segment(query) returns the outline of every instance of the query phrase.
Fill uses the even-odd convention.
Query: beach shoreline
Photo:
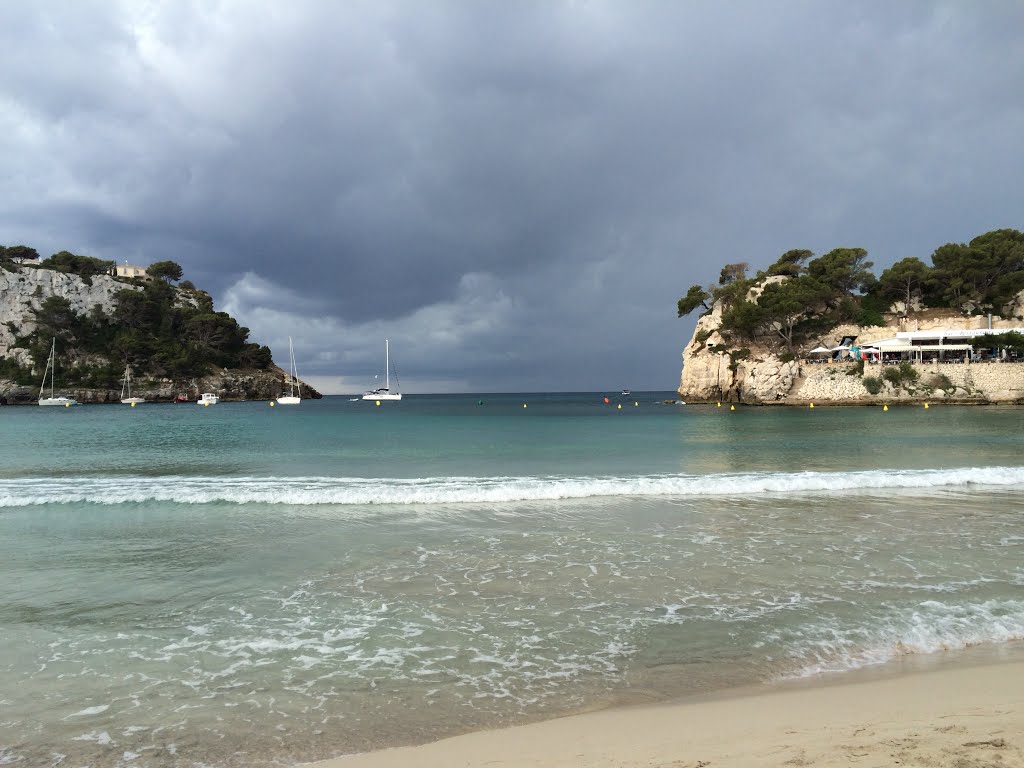
[[[312,768],[447,768],[451,766],[634,768],[694,768],[706,766],[783,766],[914,765],[959,768],[1024,764],[1024,648],[1020,642],[1001,646],[914,658],[852,672],[705,694],[672,702],[618,707],[501,729],[477,731],[416,746],[394,748],[300,764]]]

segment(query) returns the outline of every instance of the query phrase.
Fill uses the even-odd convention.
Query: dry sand
[[[788,685],[728,698],[706,698],[671,704],[613,709],[495,731],[476,732],[420,746],[343,757],[314,764],[319,768],[458,768],[468,766],[540,768],[704,768],[755,766],[940,766],[952,768],[1008,768],[1024,765],[1024,662],[1014,661],[980,666],[955,666],[931,671],[831,685]]]

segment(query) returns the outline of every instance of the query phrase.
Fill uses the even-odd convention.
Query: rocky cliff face
[[[863,382],[864,375],[878,377],[879,371],[866,370],[864,374],[847,373],[854,364],[807,365],[798,360],[783,362],[767,343],[745,343],[745,352],[719,334],[723,309],[716,303],[711,312],[699,318],[692,338],[683,351],[683,365],[678,393],[681,399],[690,403],[725,401],[756,404],[867,403],[889,401],[943,400],[957,402],[1024,402],[1024,364],[918,364],[919,378],[917,384],[898,386],[885,381],[880,392],[871,395]],[[891,316],[887,325],[880,327],[839,326],[824,334],[821,340],[831,347],[846,335],[856,336],[862,344],[893,337],[900,331],[943,329],[978,329],[988,327],[988,318],[930,311],[906,318]],[[1020,327],[1021,320],[997,319],[991,323],[995,329]],[[1024,315],[1024,294],[1022,290],[1013,316]]]
[[[35,324],[31,310],[40,308],[43,301],[52,296],[57,296],[66,299],[77,314],[85,314],[98,304],[108,315],[114,306],[114,294],[123,289],[142,290],[137,286],[106,275],[93,276],[89,285],[79,276],[66,274],[50,269],[26,267],[14,272],[0,269],[0,356],[14,359],[24,366],[31,363],[27,350],[11,348],[15,340],[11,325],[15,327],[20,335],[27,335],[34,330]]]
[[[26,336],[36,329],[32,309],[38,309],[49,296],[56,296],[66,299],[77,314],[86,314],[98,305],[105,314],[110,314],[115,306],[115,294],[123,289],[142,290],[138,285],[105,275],[92,276],[90,285],[80,277],[42,268],[24,267],[16,271],[0,270],[0,356],[15,360],[25,367],[32,362],[27,350],[13,347],[15,335]],[[287,392],[287,373],[274,366],[267,370],[221,370],[205,376],[181,380],[139,378],[133,381],[133,394],[154,402],[171,402],[180,395],[195,401],[201,392],[215,392],[224,400],[271,400]],[[39,395],[39,385],[20,385],[0,378],[0,404],[35,404]],[[74,397],[81,403],[119,402],[121,394],[119,384],[116,389],[62,388],[60,393]],[[323,396],[307,384],[301,383],[301,397],[318,399]]]

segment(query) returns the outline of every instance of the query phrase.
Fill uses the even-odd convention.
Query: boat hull
[[[277,404],[282,405],[299,405],[301,402],[301,398],[297,396],[283,396],[276,399]]]
[[[59,397],[41,398],[37,401],[39,406],[70,406],[79,404],[76,399],[63,396],[57,396]]]
[[[119,401],[123,404],[127,404],[132,405],[136,404],[145,403],[146,401],[143,397],[129,397],[127,398],[123,398]]]
[[[402,399],[402,393],[383,393],[367,392],[362,397],[363,400],[377,401],[384,400],[388,400],[397,401]]]

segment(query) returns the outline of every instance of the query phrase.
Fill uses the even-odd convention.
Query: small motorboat
[[[202,393],[199,400],[197,400],[197,404],[203,405],[205,406],[214,405],[219,402],[219,398],[215,393]]]

